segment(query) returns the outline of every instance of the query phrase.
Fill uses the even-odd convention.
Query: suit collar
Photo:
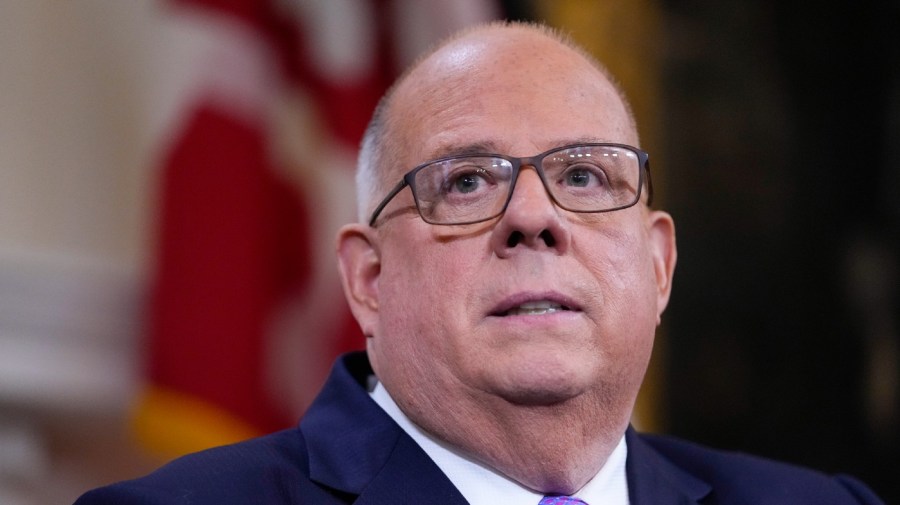
[[[681,504],[685,505],[697,503],[711,492],[712,488],[708,483],[686,472],[667,459],[642,439],[633,428],[629,427],[626,433],[626,441],[628,448],[626,467],[630,501],[631,505],[653,505],[661,503]]]
[[[359,496],[355,504],[418,503],[466,504],[465,500],[441,471],[421,449],[369,396],[365,384],[373,372],[364,352],[346,354],[338,360],[322,390],[301,421],[300,428],[308,446],[310,478],[321,484],[344,493]]]

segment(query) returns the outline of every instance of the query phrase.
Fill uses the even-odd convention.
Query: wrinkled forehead
[[[504,152],[500,154],[530,155],[553,145],[540,146],[537,139],[586,138],[636,144],[637,135],[629,113],[616,88],[594,64],[578,52],[546,35],[510,29],[498,29],[475,33],[448,43],[420,62],[397,86],[388,112],[392,136],[404,165],[408,166],[426,160],[402,155],[418,152],[427,157],[428,145],[460,141],[452,137],[464,132],[483,135],[478,140],[503,140],[504,133],[511,137],[519,133],[532,139],[536,152]],[[511,131],[509,125],[532,124]],[[497,138],[485,138],[492,127]],[[554,115],[571,121],[555,121]]]

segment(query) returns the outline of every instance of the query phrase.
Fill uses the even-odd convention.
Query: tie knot
[[[569,496],[545,496],[539,503],[538,505],[588,505],[587,503],[580,499]]]

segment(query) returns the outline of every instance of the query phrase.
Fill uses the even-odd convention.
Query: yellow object
[[[144,392],[131,417],[132,429],[141,445],[156,455],[168,460],[189,453],[213,447],[241,441],[262,434],[260,432],[227,412],[197,398],[160,387],[150,387]]]

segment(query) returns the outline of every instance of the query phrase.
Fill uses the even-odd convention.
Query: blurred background
[[[639,428],[861,477],[889,503],[900,503],[900,155],[900,1],[853,2],[634,0],[269,0],[86,0],[75,2],[0,2],[0,503],[11,505],[69,504],[85,489],[145,473],[178,454],[294,425],[338,353],[364,345],[340,294],[332,251],[335,228],[354,217],[352,173],[356,146],[376,100],[399,71],[424,48],[457,28],[490,19],[541,20],[569,32],[612,69],[633,101],[661,205],[674,215],[678,229],[679,260],[673,298],[658,336],[656,353],[634,422]]]

